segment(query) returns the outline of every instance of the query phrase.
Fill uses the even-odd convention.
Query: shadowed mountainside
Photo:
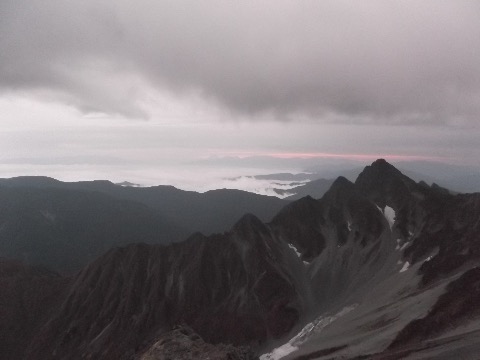
[[[10,258],[20,259],[29,264],[42,264],[63,273],[70,273],[80,269],[94,259],[113,247],[139,242],[165,244],[182,240],[195,231],[207,233],[224,231],[229,228],[246,212],[253,213],[268,221],[286,202],[277,198],[258,195],[236,190],[220,190],[208,192],[204,194],[183,191],[167,186],[144,188],[122,187],[106,181],[67,183],[44,177],[20,177],[0,180],[0,255]]]
[[[184,229],[188,235],[197,231],[201,232],[207,235],[212,233],[225,231],[232,227],[240,217],[247,213],[252,213],[264,221],[269,221],[287,202],[276,197],[254,194],[246,191],[225,189],[213,190],[202,193],[181,190],[171,186],[133,187],[117,185],[105,180],[70,182],[63,182],[45,177],[30,177],[26,176],[8,179],[0,179],[0,187],[52,188],[70,190],[81,190],[105,194],[117,199],[129,200],[143,204],[156,211],[166,219]]]
[[[107,195],[87,191],[50,188],[0,188],[0,254],[5,257],[20,259],[29,264],[42,264],[58,271],[69,273],[78,270],[114,246],[124,245],[134,242],[157,243],[169,243],[185,237],[187,232],[157,212],[140,203],[115,199]]]

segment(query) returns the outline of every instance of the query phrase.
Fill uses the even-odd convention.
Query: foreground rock
[[[166,333],[159,338],[139,359],[140,360],[190,360],[192,359],[203,360],[259,360],[250,349],[245,347],[234,347],[230,345],[219,344],[215,345],[205,343],[201,337],[190,328],[186,326],[180,326],[171,331]]]

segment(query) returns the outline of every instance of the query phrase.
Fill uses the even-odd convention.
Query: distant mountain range
[[[226,232],[208,235],[194,233],[186,241],[161,245],[134,244],[113,248],[70,277],[63,277],[51,272],[7,260],[0,261],[0,284],[5,291],[0,294],[0,314],[9,314],[0,324],[0,345],[8,359],[164,359],[167,354],[177,359],[273,359],[459,359],[480,353],[480,310],[480,194],[453,194],[442,187],[412,180],[384,160],[377,160],[361,172],[355,182],[339,176],[319,201],[307,196],[287,204],[268,222],[250,214],[244,215]]]
[[[291,200],[295,200],[308,195],[319,198],[326,192],[336,177],[342,176],[354,182],[358,175],[362,172],[363,168],[350,168],[330,170],[323,168],[314,168],[314,167],[300,173],[278,173],[252,176],[251,178],[258,180],[270,180],[272,183],[273,192],[284,198]],[[406,175],[416,181],[423,181],[429,184],[435,183],[447,188],[455,192],[466,193],[480,192],[480,172],[464,166],[422,161],[399,162],[399,169]],[[283,187],[275,187],[276,182],[282,182]],[[289,185],[289,189],[285,189],[285,185]]]
[[[112,247],[137,242],[165,244],[182,240],[192,233],[199,231],[206,235],[227,230],[245,213],[252,213],[267,222],[287,203],[279,198],[259,195],[237,190],[218,190],[201,193],[182,191],[171,186],[139,187],[128,187],[114,184],[108,181],[64,182],[45,177],[18,177],[9,179],[0,179],[0,256],[19,259],[31,264],[42,264],[58,271],[70,273],[79,269]]]

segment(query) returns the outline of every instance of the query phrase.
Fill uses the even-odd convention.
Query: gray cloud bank
[[[145,89],[151,88],[183,95],[194,93],[233,113],[246,117],[267,113],[290,118],[301,117],[326,118],[332,121],[476,125],[480,110],[480,3],[476,1],[338,1],[214,1],[84,0],[1,0],[0,9],[0,91],[20,91],[62,100],[83,110],[122,114],[128,117],[147,116],[142,100],[148,95]]]

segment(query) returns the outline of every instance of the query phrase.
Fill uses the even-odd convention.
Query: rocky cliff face
[[[127,358],[137,350],[143,348],[147,342],[179,323],[189,324],[208,342],[252,345],[256,347],[270,338],[276,338],[288,332],[298,320],[303,306],[296,279],[291,276],[288,267],[288,255],[293,255],[287,245],[274,238],[269,228],[252,215],[245,215],[229,233],[207,237],[197,234],[182,243],[165,246],[132,245],[125,248],[117,248],[98,259],[78,274],[60,310],[43,330],[39,341],[34,342],[27,358],[67,359],[74,353],[82,357],[109,359]],[[119,344],[115,339],[122,339]],[[47,344],[45,338],[51,339]]]
[[[444,189],[412,181],[383,160],[378,160],[362,172],[355,183],[339,177],[320,201],[307,197],[287,205],[270,223],[265,224],[253,215],[244,215],[229,232],[208,236],[197,233],[185,241],[167,246],[138,244],[112,250],[86,267],[67,283],[56,300],[60,304],[55,311],[47,312],[32,333],[33,338],[25,353],[26,359],[118,359],[151,358],[162,351],[172,353],[189,342],[199,358],[202,352],[224,356],[231,348],[204,344],[230,344],[249,347],[259,353],[288,342],[282,348],[262,359],[297,358],[377,358],[424,351],[447,351],[448,343],[435,340],[441,337],[475,333],[480,327],[476,308],[480,234],[480,199],[477,195],[453,195]],[[169,332],[176,324],[185,324],[198,333],[201,341],[193,335]],[[455,343],[458,348],[476,348],[471,336],[469,342]],[[170,349],[167,338],[177,344]],[[458,330],[468,320],[465,330]]]
[[[366,248],[372,247],[372,252],[367,255],[360,249],[340,267],[334,267],[344,255],[337,253],[320,261],[322,253],[311,264],[319,267],[329,277],[336,277],[335,283],[324,280],[312,285],[317,289],[327,289],[329,294],[335,293],[335,301],[325,307],[319,319],[336,318],[335,322],[320,330],[313,329],[304,341],[296,341],[295,351],[284,359],[329,359],[335,356],[348,359],[398,359],[421,358],[450,359],[480,350],[478,339],[480,324],[476,303],[477,298],[480,231],[479,194],[454,195],[435,185],[430,187],[424,183],[416,183],[383,160],[378,160],[364,170],[353,185],[345,187],[334,197],[334,187],[319,201],[341,209],[350,230],[345,247],[350,252],[358,234],[366,234],[370,240],[359,243]],[[328,312],[355,305],[354,310],[338,318]],[[346,276],[341,279],[335,276],[346,269]],[[343,286],[345,290],[337,292],[338,286]],[[375,217],[375,212],[384,218]],[[359,229],[360,223],[367,225]],[[331,238],[340,238],[334,234]]]

